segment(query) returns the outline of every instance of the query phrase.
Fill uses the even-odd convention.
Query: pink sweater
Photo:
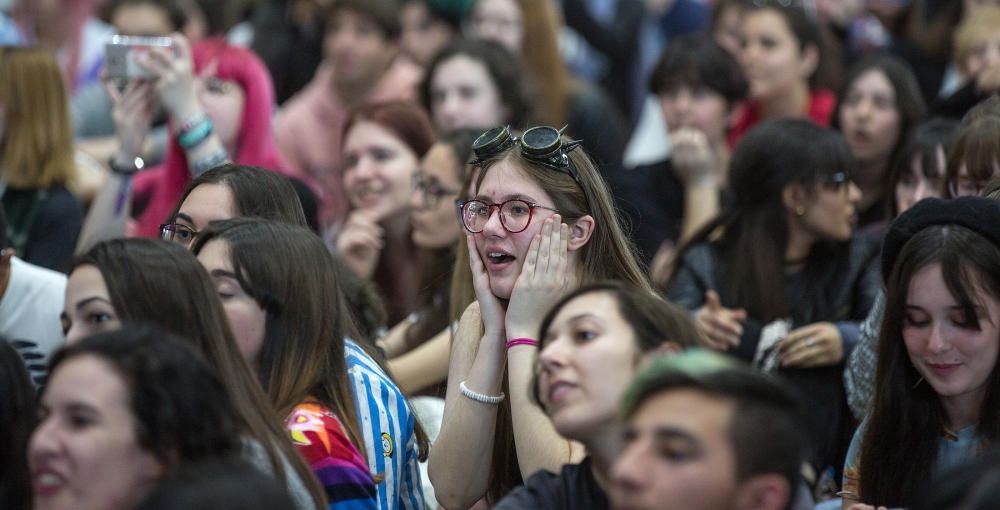
[[[337,223],[344,219],[349,208],[343,193],[342,177],[340,171],[343,131],[350,115],[350,107],[342,103],[336,95],[333,82],[335,70],[329,63],[323,63],[308,86],[288,101],[275,120],[274,135],[280,153],[284,160],[306,179],[312,188],[321,190],[321,222],[324,228]],[[407,59],[397,58],[371,91],[365,102],[372,103],[394,100],[415,100],[417,86],[422,76],[422,69]]]

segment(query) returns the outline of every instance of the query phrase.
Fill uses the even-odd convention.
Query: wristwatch
[[[143,169],[145,165],[144,160],[140,157],[135,157],[133,160],[131,165],[119,165],[115,156],[112,156],[108,163],[110,170],[114,173],[123,176],[131,176]]]

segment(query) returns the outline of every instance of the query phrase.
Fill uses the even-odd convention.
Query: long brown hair
[[[244,289],[259,302],[266,312],[264,339],[255,369],[263,387],[279,416],[288,416],[296,406],[313,398],[340,418],[348,436],[357,449],[364,454],[366,450],[359,426],[346,365],[344,339],[354,331],[352,320],[336,278],[337,273],[331,255],[317,236],[304,227],[254,218],[237,218],[212,223],[203,233],[194,247],[196,253],[214,240],[226,242],[235,277]],[[275,256],[275,247],[280,247],[281,256]]]
[[[239,351],[211,278],[192,253],[177,244],[159,240],[133,238],[109,240],[96,245],[76,259],[72,269],[85,265],[93,265],[100,271],[115,311],[123,321],[152,323],[191,341],[215,369],[232,397],[244,434],[260,442],[279,481],[286,480],[285,461],[289,464],[306,486],[317,510],[326,508],[325,493],[310,470],[289,440],[279,418]]]
[[[498,161],[505,161],[517,167],[538,184],[552,199],[555,207],[568,225],[587,214],[594,218],[595,226],[589,241],[578,251],[582,272],[581,285],[604,280],[617,280],[635,287],[644,292],[655,293],[638,260],[635,248],[624,233],[620,216],[613,204],[609,190],[597,167],[581,146],[567,154],[579,174],[579,184],[569,174],[551,169],[533,162],[522,155],[520,145],[516,143],[513,149],[500,156],[482,163],[476,176],[476,190],[480,187],[487,173]],[[489,502],[496,502],[511,489],[522,483],[515,449],[510,402],[506,400],[499,406],[491,463],[491,469],[486,497]],[[455,279],[462,278],[452,287],[460,292],[471,287],[471,271],[466,258],[464,267],[456,264]],[[503,386],[508,387],[506,373]]]
[[[4,46],[0,47],[0,106],[3,110],[5,128],[0,135],[0,175],[14,188],[41,189],[54,185],[70,185],[75,175],[74,149],[69,111],[69,98],[63,76],[53,55],[44,49]]]
[[[929,383],[924,382],[911,361],[902,336],[910,283],[917,272],[932,264],[939,264],[945,284],[966,317],[977,318],[975,290],[980,288],[995,299],[1000,298],[1000,249],[981,235],[959,225],[931,226],[915,234],[901,249],[887,279],[885,313],[878,341],[874,399],[863,437],[859,459],[860,496],[864,502],[877,506],[910,507],[918,490],[926,484],[938,459],[938,446],[947,424],[947,417],[939,397]],[[986,394],[980,406],[977,432],[984,443],[993,444],[1000,438],[1000,371],[994,366],[986,386]]]

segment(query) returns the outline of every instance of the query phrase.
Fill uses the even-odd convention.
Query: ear
[[[584,246],[590,239],[596,227],[595,219],[589,215],[585,215],[574,222],[569,228],[569,237],[568,248],[571,252],[577,250]]]
[[[681,345],[673,341],[664,341],[657,347],[649,351],[642,353],[638,363],[637,370],[641,370],[654,360],[665,356],[669,356],[680,353],[683,349]]]
[[[820,58],[818,46],[809,44],[802,51],[802,60],[800,64],[800,73],[802,77],[808,80],[818,68]]]
[[[0,250],[0,269],[6,270],[10,267],[11,263],[11,257],[15,256],[16,252],[14,248],[7,248]]]
[[[782,203],[786,211],[792,214],[801,216],[808,204],[808,194],[802,185],[797,183],[791,183],[784,186],[782,190]]]
[[[738,488],[734,508],[740,510],[781,510],[787,507],[791,494],[791,488],[787,480],[781,475],[769,473],[755,476],[740,484]]]

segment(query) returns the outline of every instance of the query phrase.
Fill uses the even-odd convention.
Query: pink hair
[[[236,154],[229,155],[236,164],[265,167],[290,176],[295,176],[280,159],[271,132],[271,120],[274,101],[273,85],[267,70],[259,58],[249,50],[230,45],[222,39],[214,38],[196,43],[192,49],[195,72],[198,73],[216,61],[215,77],[235,82],[244,90],[245,102],[236,143]],[[149,196],[148,204],[138,219],[138,236],[157,236],[159,226],[174,208],[191,176],[185,153],[172,135],[167,156],[163,165],[138,175],[135,180],[135,197]],[[178,119],[171,119],[172,125]]]

